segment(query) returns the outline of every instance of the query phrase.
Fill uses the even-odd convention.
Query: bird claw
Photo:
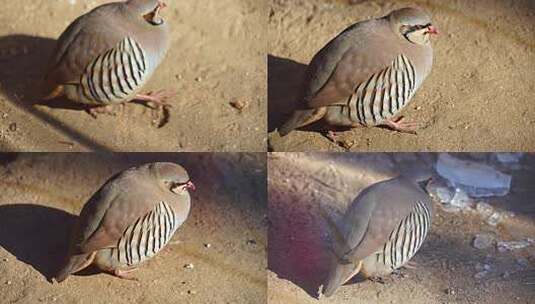
[[[142,101],[150,102],[155,104],[160,107],[171,107],[173,106],[169,104],[168,105],[167,100],[175,96],[177,94],[173,91],[164,90],[161,90],[157,91],[151,91],[146,94],[140,94],[136,95],[136,99]]]
[[[122,270],[116,269],[111,274],[119,278],[134,281],[138,281],[140,280],[136,277],[133,277],[128,274],[130,273],[137,270],[137,268],[133,268],[135,269],[126,270]]]
[[[415,122],[410,122],[404,121],[405,119],[403,116],[396,120],[386,120],[384,124],[385,125],[390,128],[401,133],[417,134],[416,129],[418,128],[419,124]]]

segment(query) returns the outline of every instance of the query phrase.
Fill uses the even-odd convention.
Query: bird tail
[[[75,273],[85,268],[90,265],[94,258],[95,253],[83,253],[69,256],[65,264],[61,269],[55,276],[56,281],[59,283],[65,280],[70,274]]]
[[[299,109],[295,111],[290,118],[290,119],[285,122],[282,126],[278,128],[278,132],[281,136],[285,136],[295,129],[308,125],[312,123],[321,119],[325,114],[327,109],[324,107],[320,108],[308,109]]]
[[[338,288],[344,284],[360,271],[361,266],[363,262],[359,262],[357,266],[353,263],[347,263],[341,264],[337,257],[333,257],[332,265],[331,265],[329,273],[325,282],[323,285],[322,294],[329,298]]]
[[[55,87],[49,94],[42,98],[44,100],[51,100],[63,95],[64,91],[64,87],[63,85],[59,85]]]

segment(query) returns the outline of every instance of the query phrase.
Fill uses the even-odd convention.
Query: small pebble
[[[6,285],[10,285],[13,283],[10,281],[6,281]]]
[[[17,129],[17,125],[16,123],[12,123],[9,125],[9,129],[11,132],[15,132]]]
[[[196,294],[196,291],[192,290],[188,290],[187,293],[192,295]]]
[[[488,271],[483,271],[476,273],[474,276],[474,278],[478,279],[482,279],[484,277],[488,274]]]
[[[455,295],[456,292],[455,291],[452,287],[450,287],[446,289],[445,292],[446,294],[451,295]]]
[[[206,248],[211,248],[211,244],[209,243],[205,243],[204,246]]]
[[[189,263],[185,265],[184,264],[184,268],[189,269],[193,269],[194,267],[194,265],[190,263]]]
[[[10,260],[8,258],[4,258],[3,261],[3,262],[7,262]]]
[[[250,245],[256,245],[257,244],[255,240],[251,239],[252,240],[247,240],[247,244]]]
[[[244,110],[248,105],[248,103],[244,101],[240,100],[234,100],[229,103],[231,106],[241,112],[242,112],[243,108]]]
[[[478,249],[485,249],[491,247],[494,241],[494,237],[492,235],[486,234],[480,234],[476,235],[473,241],[473,247],[474,247]]]

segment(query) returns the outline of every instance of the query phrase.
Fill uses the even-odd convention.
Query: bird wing
[[[119,9],[116,3],[112,3],[98,8],[89,13],[78,18],[64,31],[58,40],[56,48],[50,65],[47,74],[47,78],[57,84],[67,84],[78,83],[80,80],[80,76],[91,61],[99,55],[115,46],[126,37],[126,34],[113,17]]]
[[[309,107],[314,108],[338,104],[346,104],[347,100],[362,83],[368,82],[373,78],[385,73],[388,68],[392,69],[396,58],[400,53],[399,47],[393,43],[388,43],[392,38],[385,25],[381,24],[382,20],[374,20],[361,24],[359,23],[347,29],[325,46],[313,59],[307,72],[306,86],[304,99]]]
[[[78,237],[76,246],[80,252],[87,253],[101,249],[115,246],[128,227],[147,214],[159,203],[158,198],[154,192],[154,188],[146,181],[141,177],[131,175],[129,171],[127,171],[116,178],[110,179],[89,201],[84,207],[80,215]]]
[[[361,192],[345,214],[343,226],[344,227],[345,243],[341,248],[346,250],[338,253],[343,259],[351,261],[359,261],[381,249],[388,239],[390,235],[404,218],[409,215],[415,203],[419,201],[430,203],[429,196],[422,191],[413,183],[403,178],[399,177],[375,184]]]

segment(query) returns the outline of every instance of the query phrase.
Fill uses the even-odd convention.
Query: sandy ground
[[[48,58],[55,45],[55,40],[72,20],[100,4],[111,2],[103,0],[78,1],[74,0],[4,0],[1,5],[0,16],[0,145],[1,151],[84,151],[88,150],[139,151],[266,151],[266,44],[267,1],[245,0],[168,1],[169,7],[162,13],[173,29],[171,48],[165,60],[144,89],[146,92],[163,88],[174,90],[178,94],[169,102],[174,106],[168,114],[161,111],[153,111],[141,105],[131,104],[115,111],[116,116],[101,115],[96,119],[78,109],[65,108],[65,102],[37,105],[43,95],[39,87]],[[246,106],[241,112],[229,104],[237,102]]]
[[[387,277],[384,284],[368,281],[351,283],[342,287],[330,298],[321,297],[318,301],[318,290],[326,275],[329,258],[329,231],[323,214],[338,219],[360,190],[376,182],[398,174],[400,164],[429,162],[434,157],[428,155],[344,154],[293,153],[271,153],[268,159],[268,198],[270,225],[268,233],[269,248],[268,253],[268,302],[285,304],[300,303],[462,303],[533,303],[535,290],[531,284],[535,283],[535,246],[511,252],[498,252],[494,246],[483,250],[475,249],[471,243],[476,234],[489,233],[499,240],[521,240],[535,235],[535,191],[532,186],[535,179],[535,158],[532,154],[523,161],[521,170],[514,172],[511,193],[506,197],[489,200],[493,206],[515,212],[516,216],[505,220],[496,227],[488,226],[476,212],[447,213],[436,205],[431,231],[422,247],[411,261],[418,263],[415,269],[402,269],[401,275]],[[490,273],[481,279],[475,279],[478,265],[488,264],[491,268]],[[516,260],[525,258],[528,262],[527,267],[521,268]]]
[[[0,303],[241,303],[259,303],[258,299],[266,299],[266,247],[267,243],[266,198],[266,165],[265,154],[176,154],[172,155],[136,154],[97,155],[93,154],[32,154],[10,155],[0,154],[0,189],[0,247]],[[83,204],[112,174],[131,166],[156,160],[175,161],[187,168],[198,189],[192,196],[192,208],[189,218],[179,229],[170,244],[160,253],[141,267],[135,274],[139,282],[118,279],[107,274],[87,272],[83,275],[73,275],[61,284],[53,284],[47,281],[56,270],[65,250],[70,227]],[[194,269],[185,269],[185,264],[193,263]]]
[[[374,1],[322,0],[271,0],[268,31],[269,39],[268,79],[269,129],[269,146],[272,151],[342,151],[346,148],[355,151],[501,151],[515,150],[530,151],[535,148],[535,129],[530,127],[535,121],[535,105],[532,101],[535,95],[535,71],[534,67],[535,57],[535,2],[528,0],[447,1],[431,0],[399,1],[378,0]],[[297,131],[282,139],[274,131],[284,120],[295,104],[304,70],[315,53],[331,39],[348,26],[358,21],[382,16],[394,9],[409,5],[415,5],[425,8],[432,14],[434,23],[442,33],[433,43],[435,56],[433,70],[402,115],[421,124],[417,135],[401,134],[379,128],[360,128],[341,133],[339,145],[333,144],[319,133],[311,131]]]

